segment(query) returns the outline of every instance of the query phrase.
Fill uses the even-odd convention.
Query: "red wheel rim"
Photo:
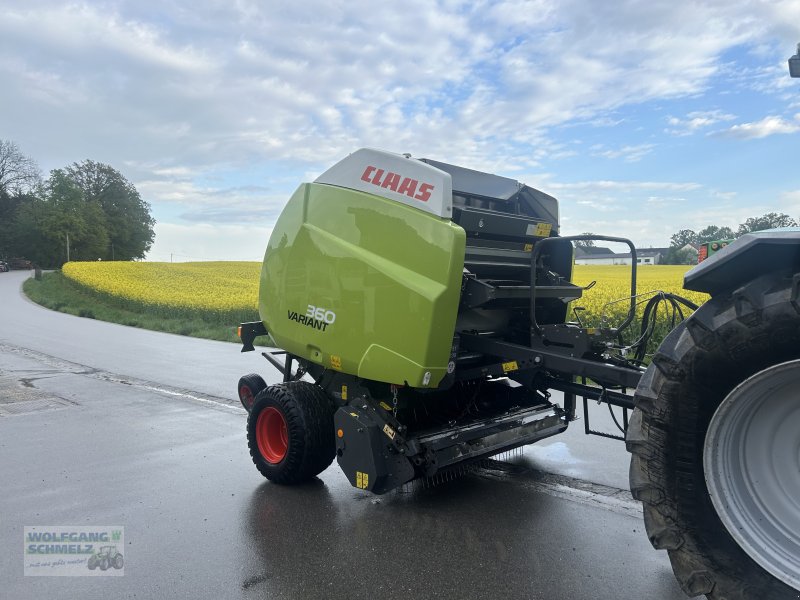
[[[242,385],[239,392],[241,402],[247,410],[251,409],[254,403],[254,396],[252,390],[246,385]]]
[[[267,407],[259,414],[256,425],[256,438],[259,451],[266,461],[272,464],[276,464],[282,461],[286,455],[288,446],[288,434],[287,425],[284,417],[280,411],[274,407]]]

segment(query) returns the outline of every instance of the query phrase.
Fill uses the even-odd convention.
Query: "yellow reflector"
[[[241,335],[242,329],[240,325],[237,330],[237,335],[240,339],[241,337]]]
[[[344,433],[342,429],[338,429],[337,431],[337,435],[339,438],[343,438]]]

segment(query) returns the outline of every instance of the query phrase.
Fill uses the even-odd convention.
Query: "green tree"
[[[697,253],[685,247],[685,245],[682,247],[678,247],[674,246],[670,247],[661,263],[663,264],[679,265],[688,264],[693,264],[697,262]]]
[[[700,231],[697,235],[697,243],[703,243],[721,240],[730,239],[737,237],[731,228],[727,227],[720,227],[713,225],[709,225]]]
[[[683,229],[672,235],[671,238],[670,247],[678,249],[684,248],[688,244],[697,244],[698,240],[698,235],[694,230],[688,229]]]
[[[107,248],[97,256],[104,259],[121,260],[142,259],[151,247],[155,236],[153,229],[155,222],[150,213],[150,205],[143,200],[134,186],[120,173],[109,165],[87,160],[80,163],[75,163],[65,169],[65,174],[81,192],[85,201],[90,204],[97,204],[104,214],[107,233]]]
[[[48,224],[54,220],[51,214],[51,205],[40,197],[34,196],[27,201],[20,204],[13,221],[15,255],[23,256],[31,260],[38,265],[46,267],[59,267],[66,259],[65,243],[60,243],[56,236],[48,231]]]
[[[20,199],[7,193],[3,190],[0,190],[0,258],[7,257],[13,254],[14,246],[14,231],[13,222],[19,206]]]
[[[742,235],[747,233],[769,229],[785,227],[793,227],[797,226],[797,222],[787,214],[771,212],[759,217],[748,218],[744,223],[740,225],[737,234]]]
[[[574,242],[575,246],[579,248],[588,248],[595,247],[595,240],[579,240]],[[579,235],[596,235],[591,232],[584,232]]]
[[[53,240],[63,241],[65,249],[69,239],[69,260],[96,260],[105,256],[109,243],[106,220],[103,210],[97,201],[85,198],[84,194],[64,170],[53,170],[46,186],[46,199],[49,204],[45,219],[46,235]]]
[[[154,241],[154,221],[150,214],[150,206],[142,200],[136,188],[117,171],[108,165],[89,160],[52,171],[46,182],[42,183],[38,167],[31,159],[23,155],[15,143],[0,140],[0,256],[24,256],[43,266],[58,266],[67,260],[67,246],[71,260],[89,260],[106,259],[129,260],[144,257]]]
[[[31,193],[40,181],[39,168],[32,159],[22,154],[15,142],[0,139],[0,257],[7,257],[21,254],[15,242],[16,234],[14,223],[18,211],[23,202],[30,201],[32,197]]]
[[[108,237],[103,211],[96,202],[85,202],[81,191],[67,176],[63,170],[54,170],[46,182],[39,187],[37,194],[20,205],[14,220],[15,247],[21,249],[19,253],[39,265],[47,267],[58,267],[68,260],[98,260],[108,247]]]
[[[697,244],[698,235],[694,230],[688,229],[683,229],[672,235],[670,242],[670,247],[661,263],[664,264],[691,264],[696,262],[696,254],[692,251],[685,248],[689,244],[693,245]]]

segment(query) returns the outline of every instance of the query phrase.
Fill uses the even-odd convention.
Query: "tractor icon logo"
[[[101,571],[105,571],[110,567],[117,569],[122,569],[124,563],[122,554],[118,552],[116,546],[103,546],[96,550],[88,560],[88,567],[91,571],[98,567]]]

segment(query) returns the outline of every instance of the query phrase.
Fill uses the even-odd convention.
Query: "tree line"
[[[0,140],[0,258],[23,257],[44,268],[57,268],[68,260],[126,260],[142,259],[153,244],[155,220],[151,216],[149,204],[142,199],[135,187],[117,170],[106,164],[88,160],[51,171],[45,180],[36,162],[22,153],[14,142]]]
[[[798,225],[797,221],[785,213],[770,212],[758,217],[749,218],[734,231],[731,227],[710,225],[697,232],[691,229],[682,229],[671,236],[669,250],[664,260],[664,264],[693,264],[697,259],[697,254],[686,246],[690,245],[695,248],[704,243],[716,241],[734,239],[748,233],[769,229],[787,227],[794,227]]]
[[[768,229],[798,226],[798,222],[787,214],[783,213],[770,212],[758,217],[750,217],[734,231],[731,227],[710,225],[697,232],[691,229],[682,229],[671,236],[669,248],[666,255],[662,258],[661,264],[693,264],[697,262],[697,249],[702,243],[735,239],[744,234]],[[596,246],[593,240],[582,240],[575,243],[576,246],[586,248]],[[581,235],[595,235],[590,232],[586,232]]]

